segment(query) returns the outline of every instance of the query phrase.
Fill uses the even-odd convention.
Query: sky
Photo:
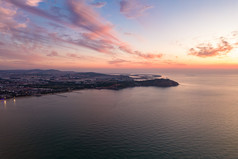
[[[99,69],[145,69],[168,68],[224,68],[229,69],[238,68],[238,0],[118,0],[0,0],[0,69],[31,69],[35,68],[46,69],[76,70]]]

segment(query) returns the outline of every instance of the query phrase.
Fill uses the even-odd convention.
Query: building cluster
[[[97,73],[89,72],[75,72],[52,70],[12,70],[8,71],[0,70],[0,100],[16,97],[23,96],[40,96],[44,94],[63,92],[67,92],[72,90],[87,89],[114,89],[116,90],[131,87],[151,86],[162,87],[170,87],[180,85],[177,82],[170,80],[159,75],[144,74],[122,75],[114,75]]]
[[[128,76],[118,75],[110,75],[95,73],[87,73],[65,72],[61,71],[47,72],[36,72],[38,71],[30,72],[21,72],[17,71],[13,72],[9,72],[5,71],[6,72],[0,72],[0,99],[12,98],[22,96],[39,96],[43,94],[62,92],[64,92],[76,89],[92,88],[103,87],[107,87],[106,83],[110,83],[110,87],[112,86],[112,82],[116,83],[122,81],[129,81],[133,79]]]

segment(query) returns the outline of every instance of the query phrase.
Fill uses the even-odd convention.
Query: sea
[[[46,95],[39,97],[23,97],[4,101],[0,101],[0,159],[238,159],[238,71],[206,71],[197,71],[163,72],[162,75],[167,77],[180,83],[178,87],[161,88],[157,87],[140,87],[128,88],[120,90],[82,90],[65,93]]]

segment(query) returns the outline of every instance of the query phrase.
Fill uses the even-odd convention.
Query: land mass
[[[0,99],[4,99],[22,96],[39,96],[45,94],[64,92],[75,90],[86,89],[111,89],[116,90],[131,87],[153,86],[158,87],[171,87],[180,85],[178,82],[165,78],[159,75],[145,74],[123,75],[117,74],[117,75],[88,72],[61,71],[57,70],[45,70],[35,69],[33,70],[0,70]]]

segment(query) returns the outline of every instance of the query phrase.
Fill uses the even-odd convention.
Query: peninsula
[[[87,89],[109,89],[116,90],[131,87],[153,86],[158,87],[169,87],[178,86],[179,83],[169,79],[163,77],[159,75],[145,74],[128,74],[124,75],[118,74],[106,74],[90,72],[77,72],[69,71],[49,70],[45,70],[35,69],[33,70],[0,70],[0,99],[5,99],[22,96],[39,96],[45,94],[57,93],[62,92],[66,92],[74,90]]]

